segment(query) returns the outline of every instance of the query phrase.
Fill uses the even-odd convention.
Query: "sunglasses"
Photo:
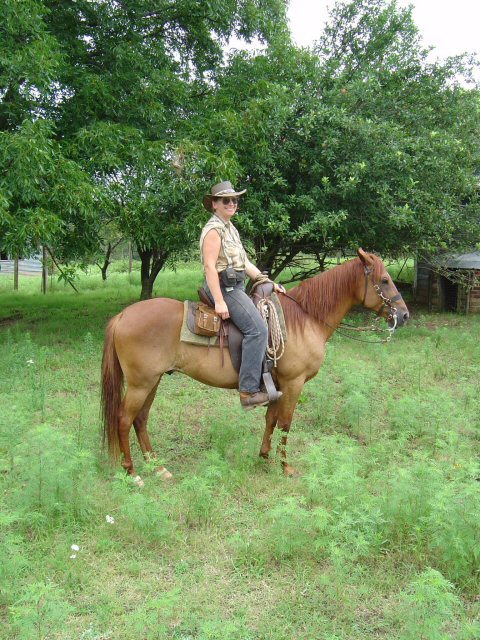
[[[224,197],[220,198],[217,198],[217,200],[221,200],[224,206],[230,204],[230,202],[234,204],[234,205],[238,205],[238,198],[232,197]]]

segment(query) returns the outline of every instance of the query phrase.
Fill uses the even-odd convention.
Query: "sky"
[[[414,5],[413,17],[423,39],[423,43],[426,47],[431,46],[435,47],[432,58],[443,58],[466,52],[471,53],[480,52],[480,0],[399,0],[398,5],[403,6]],[[318,39],[328,18],[328,7],[333,6],[335,0],[290,0],[288,13],[293,40],[300,46],[308,46]]]

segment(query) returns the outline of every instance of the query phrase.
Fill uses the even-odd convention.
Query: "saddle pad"
[[[203,336],[195,334],[189,329],[187,320],[188,316],[189,304],[191,304],[187,299],[184,303],[184,309],[183,320],[181,330],[180,339],[182,342],[204,346],[219,347],[218,340],[216,337]]]

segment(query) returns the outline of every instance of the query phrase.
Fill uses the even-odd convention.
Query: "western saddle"
[[[235,370],[239,372],[241,363],[243,334],[231,320],[220,320],[217,315],[218,321],[209,322],[214,328],[218,322],[218,328],[215,332],[211,331],[211,337],[214,346],[220,347],[222,354],[222,367],[224,362],[223,355],[223,348],[228,346],[230,357]],[[199,309],[207,314],[214,314],[214,308],[204,288],[200,287],[198,293],[200,302],[190,301],[188,309],[187,322],[189,330],[198,335],[206,335],[203,322],[198,323],[198,319],[202,314]],[[273,284],[270,280],[260,283],[253,287],[250,297],[257,307],[262,300],[270,298],[273,292]],[[277,391],[271,375],[273,362],[266,354],[264,359],[263,372],[263,382],[269,396],[275,397]]]

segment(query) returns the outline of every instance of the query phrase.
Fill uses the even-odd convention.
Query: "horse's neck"
[[[329,330],[328,335],[330,336],[334,331],[340,324],[353,306],[354,302],[352,295],[344,295],[339,301],[338,306],[329,314],[325,321],[329,324]]]
[[[308,313],[319,323],[327,337],[331,335],[355,303],[355,278],[352,277],[352,272],[345,263],[304,283],[306,297],[310,298]]]
[[[354,300],[352,292],[346,291],[339,291],[335,305],[325,314],[324,318],[317,317],[321,324],[326,325],[324,330],[328,337],[330,337],[348,313],[354,304]]]

